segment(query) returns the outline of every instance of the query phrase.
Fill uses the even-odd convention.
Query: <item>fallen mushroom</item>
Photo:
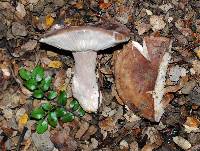
[[[120,98],[123,102],[131,108],[138,111],[140,115],[150,120],[155,121],[159,121],[161,117],[164,112],[164,109],[167,103],[169,103],[169,99],[172,96],[166,95],[166,101],[163,97],[165,93],[164,88],[167,68],[170,57],[171,42],[168,38],[160,37],[145,37],[143,43],[143,48],[139,43],[135,42],[130,43],[125,46],[122,51],[116,54],[114,67],[115,71],[115,77],[116,89]]]
[[[106,49],[114,46],[118,44],[129,40],[129,31],[124,26],[116,24],[109,23],[105,24],[101,24],[93,26],[66,27],[60,27],[56,25],[56,28],[53,28],[53,31],[45,35],[46,36],[39,41],[45,43],[64,50],[72,51],[73,56],[75,61],[75,67],[74,76],[72,80],[72,90],[73,96],[77,99],[84,110],[89,112],[93,112],[97,111],[102,99],[98,88],[95,71],[96,63],[97,51]]]

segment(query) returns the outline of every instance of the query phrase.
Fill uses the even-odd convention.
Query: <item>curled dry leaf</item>
[[[146,151],[151,148],[152,150],[158,148],[163,142],[162,138],[158,130],[153,127],[149,127],[144,131],[144,135],[145,133],[148,137],[148,141],[146,145],[144,146],[142,150]]]
[[[77,150],[77,143],[73,138],[69,136],[70,135],[66,133],[69,133],[65,130],[60,130],[62,131],[56,131],[56,132],[52,134],[51,138],[50,138],[56,148],[60,150],[58,151],[73,151]]]
[[[194,70],[195,74],[197,74],[199,77],[200,73],[200,61],[199,60],[196,60],[192,61],[192,66]]]
[[[80,129],[78,130],[75,136],[75,138],[80,139],[85,133],[88,129],[89,127],[89,123],[85,122],[84,121],[81,125]]]
[[[193,132],[200,132],[200,129],[198,127],[200,126],[200,122],[197,118],[193,117],[187,117],[187,119],[185,123],[182,125],[185,127],[185,131],[188,133]]]
[[[160,16],[152,15],[150,18],[150,23],[152,27],[152,30],[155,31],[161,30],[165,27],[166,23],[164,21],[162,16]]]
[[[200,57],[200,47],[198,47],[194,49],[194,51],[199,59]]]
[[[91,125],[88,129],[86,133],[83,135],[82,140],[87,140],[91,137],[90,136],[95,134],[97,130],[97,128],[93,125]]]
[[[11,75],[11,73],[9,69],[8,65],[4,64],[0,64],[0,70],[2,70],[3,76],[5,80],[9,79],[9,78]]]
[[[169,52],[171,48],[171,44],[170,39],[162,37],[144,37],[144,46],[142,51],[141,46],[138,46],[139,44],[132,42],[138,49],[134,48],[130,42],[123,49],[123,50],[116,55],[114,63],[115,77],[116,88],[119,96],[123,101],[131,109],[137,110],[142,116],[150,120],[155,121],[159,121],[161,117],[164,112],[164,108],[166,107],[166,101],[162,104],[162,100],[165,93],[164,89],[165,83],[165,78],[169,60],[170,60],[170,56]]]
[[[62,66],[62,62],[58,61],[51,61],[50,63],[49,61],[48,67],[55,68],[60,68]]]
[[[56,72],[55,80],[53,82],[54,87],[58,90],[62,89],[61,88],[61,86],[62,88],[65,83],[65,74],[66,74],[64,70],[60,70],[57,74]]]
[[[102,129],[100,130],[111,132],[109,131],[113,131],[117,128],[113,119],[111,118],[113,117],[108,117],[103,120],[99,122],[99,127]]]
[[[186,150],[190,148],[191,148],[191,143],[187,140],[180,136],[175,136],[177,137],[173,137],[173,141],[180,147],[185,150]]]

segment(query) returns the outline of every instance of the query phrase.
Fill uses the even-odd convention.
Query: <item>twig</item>
[[[18,142],[16,149],[16,151],[20,151],[21,143],[23,142],[25,134],[27,133],[25,132],[29,129],[26,127],[24,127],[19,139]]]
[[[0,143],[0,150],[5,151],[6,151],[6,148],[5,143],[8,139],[8,137],[3,131],[0,135],[1,136],[3,136],[3,138]]]

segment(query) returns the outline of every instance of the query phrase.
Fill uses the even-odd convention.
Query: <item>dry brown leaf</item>
[[[113,121],[112,117],[108,117],[104,119],[105,120],[100,121],[99,125],[102,130],[105,131],[112,131],[116,129],[116,126],[114,120]]]
[[[31,145],[32,143],[31,139],[26,139],[23,144],[24,144],[24,148],[23,146],[22,151],[27,151]]]
[[[58,68],[62,67],[62,62],[58,61],[51,61],[50,63],[49,61],[48,67],[53,68]]]
[[[187,119],[185,123],[184,124],[190,127],[192,127],[196,128],[200,126],[200,122],[197,118],[193,117],[187,117]]]
[[[75,151],[77,148],[77,144],[75,140],[71,137],[69,136],[68,132],[64,129],[60,131],[57,130],[54,132],[53,133],[51,136],[51,140],[53,143],[55,147],[59,149],[59,151]]]

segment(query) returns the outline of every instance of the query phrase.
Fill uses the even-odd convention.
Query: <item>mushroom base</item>
[[[89,51],[85,52],[75,52],[74,51],[73,56],[75,60],[75,65],[74,76],[72,80],[72,89],[73,97],[77,99],[84,110],[88,112],[96,112],[101,103],[102,97],[100,91],[99,91],[95,72],[96,64],[97,53],[93,51]]]

